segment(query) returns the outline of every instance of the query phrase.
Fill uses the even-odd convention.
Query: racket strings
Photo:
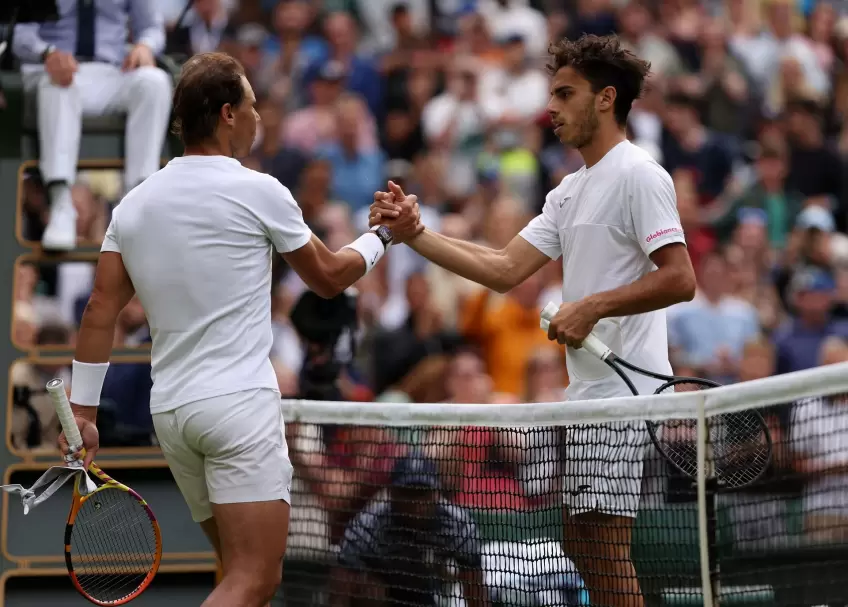
[[[155,530],[146,509],[132,494],[120,489],[107,488],[97,492],[84,501],[75,519],[71,539],[71,560],[78,583],[84,592],[101,602],[112,602],[121,600],[140,588],[148,574],[154,568],[158,549]]]
[[[709,429],[707,462],[713,472],[707,476],[717,479],[723,488],[736,488],[751,484],[761,476],[770,462],[771,448],[762,417],[754,410],[716,415],[707,419]],[[697,419],[671,419],[655,423],[655,431],[663,447],[664,454],[685,474],[693,478],[697,477]],[[662,392],[684,392],[708,389],[714,386],[693,382],[682,382],[668,388]]]

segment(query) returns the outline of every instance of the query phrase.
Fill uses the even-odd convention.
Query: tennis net
[[[577,606],[582,605],[704,605],[715,591],[722,605],[848,605],[848,586],[842,578],[848,564],[848,371],[847,363],[704,391],[561,403],[491,405],[325,402],[294,400],[284,401],[290,455],[295,468],[289,540],[282,593],[285,605]],[[706,443],[710,421],[725,413],[756,410],[762,415],[772,439],[771,460],[766,472],[750,486],[735,490],[716,489],[708,477],[710,449]],[[695,480],[668,464],[649,439],[644,421],[694,419],[689,438],[701,456]]]

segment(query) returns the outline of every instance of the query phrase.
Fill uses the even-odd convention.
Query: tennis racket
[[[768,427],[758,411],[746,411],[722,414],[709,418],[709,444],[714,478],[720,488],[736,489],[748,486],[757,481],[767,469],[771,459],[772,443]],[[664,420],[660,422],[646,421],[648,432],[653,443],[664,458],[683,474],[692,479],[697,478],[697,418]],[[590,334],[580,347],[608,365],[625,383],[635,396],[639,393],[625,369],[664,382],[653,394],[702,390],[717,387],[721,384],[706,379],[666,375],[643,369],[617,356],[597,336]],[[558,310],[558,306],[549,302],[542,312],[541,328],[547,330],[551,320]]]
[[[715,607],[719,605],[720,589],[717,538],[716,496],[721,489],[738,489],[755,483],[766,471],[771,460],[772,442],[768,427],[759,412],[751,410],[717,415],[706,419],[705,488],[706,540],[706,560],[708,564],[711,604]],[[697,480],[698,468],[698,422],[697,418],[668,419],[660,422],[645,421],[652,442],[665,460],[690,479]],[[704,390],[721,385],[708,379],[666,375],[643,369],[619,357],[595,335],[589,334],[580,347],[608,365],[624,382],[635,396],[639,392],[624,369],[664,382],[653,394]],[[542,311],[540,327],[546,331],[559,307],[549,302]]]
[[[81,475],[76,476],[72,503],[64,534],[65,562],[73,585],[89,602],[104,606],[123,605],[133,600],[146,590],[156,575],[161,561],[162,549],[160,528],[152,510],[138,493],[113,479],[92,462],[88,470],[96,478],[97,488],[91,494],[83,495],[79,492]],[[72,454],[81,451],[83,443],[67,397],[62,379],[54,379],[47,383],[46,389],[54,405]],[[82,467],[82,462],[68,454],[66,461],[68,466]]]

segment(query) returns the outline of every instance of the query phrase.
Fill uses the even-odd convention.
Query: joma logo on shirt
[[[646,242],[649,243],[653,240],[667,234],[672,233],[681,232],[680,228],[674,227],[673,228],[663,229],[657,231],[653,233],[646,237]]]

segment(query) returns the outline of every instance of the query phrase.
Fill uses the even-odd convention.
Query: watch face
[[[390,244],[393,238],[393,235],[390,229],[386,226],[379,226],[376,232],[378,236],[385,244]]]

